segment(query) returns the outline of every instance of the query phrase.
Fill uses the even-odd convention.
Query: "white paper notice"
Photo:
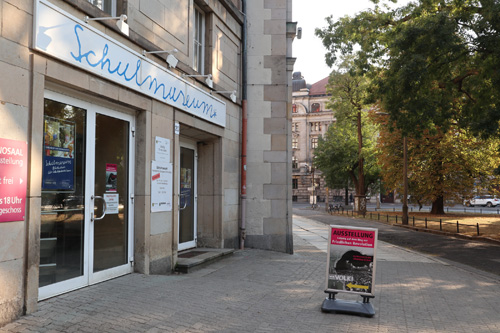
[[[158,162],[170,163],[170,140],[165,138],[160,137],[156,136],[158,137],[155,137],[155,160]]]
[[[107,215],[112,214],[118,214],[119,212],[119,194],[115,193],[106,193],[102,195],[106,203],[106,210],[105,212]]]
[[[163,212],[172,210],[172,168],[173,170],[172,163],[163,163],[156,161],[152,161],[151,186],[151,212]]]

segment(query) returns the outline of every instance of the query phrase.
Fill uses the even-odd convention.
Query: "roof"
[[[312,85],[309,91],[309,95],[325,95],[327,94],[326,90],[326,86],[328,83],[329,77],[325,77],[325,78],[313,84]]]

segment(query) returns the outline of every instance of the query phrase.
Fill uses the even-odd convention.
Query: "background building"
[[[323,177],[321,171],[315,169],[313,165],[314,149],[317,148],[319,138],[326,134],[328,128],[335,120],[333,111],[327,108],[331,95],[327,93],[326,88],[328,81],[327,77],[311,85],[307,84],[300,72],[293,73],[292,122],[292,147],[293,153],[292,160],[293,176],[292,180],[293,194],[293,201],[302,202],[310,202],[310,196],[315,195],[318,202],[324,201],[326,196],[326,185]],[[332,198],[333,194],[330,190],[329,197]]]
[[[291,45],[297,25],[291,21],[291,1],[183,0],[36,0],[26,1],[0,0],[0,119],[0,197],[0,282],[0,325],[37,309],[37,301],[128,273],[165,274],[172,272],[182,251],[199,247],[224,248],[254,247],[291,253],[293,249],[291,219],[291,76],[294,60],[291,56]]]

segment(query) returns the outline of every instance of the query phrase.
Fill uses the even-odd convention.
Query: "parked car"
[[[494,207],[500,204],[500,199],[495,196],[491,195],[478,195],[469,200],[464,200],[464,205],[473,207],[474,206],[479,206]]]

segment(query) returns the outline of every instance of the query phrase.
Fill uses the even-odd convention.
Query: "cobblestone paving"
[[[373,302],[376,314],[373,318],[321,312],[321,303],[325,297],[326,253],[312,245],[311,234],[320,236],[322,225],[308,219],[296,217],[301,227],[296,226],[294,241],[295,251],[293,255],[250,249],[236,252],[233,256],[187,275],[151,276],[132,274],[40,302],[38,311],[1,328],[0,332],[381,332],[500,332],[500,296],[499,279],[483,275],[395,246],[380,242],[376,273],[375,298]],[[343,294],[339,298],[357,300],[356,296]],[[303,237],[310,228],[309,237]]]

